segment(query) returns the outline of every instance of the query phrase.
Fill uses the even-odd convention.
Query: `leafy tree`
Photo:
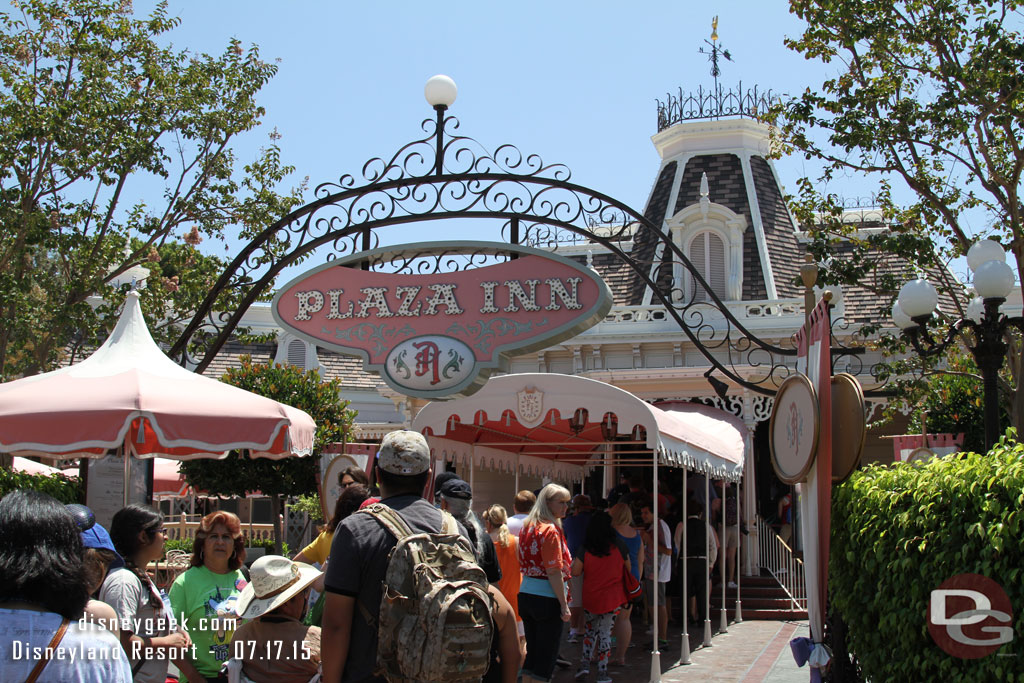
[[[984,415],[983,392],[976,379],[978,369],[971,356],[958,352],[950,354],[948,365],[941,371],[926,376],[923,391],[911,417],[908,428],[909,433],[920,433],[922,429],[922,416],[926,414],[924,426],[929,433],[964,433],[964,441],[961,447],[962,451],[984,452]],[[1000,406],[1002,420],[1006,419],[1006,406]]]
[[[356,413],[348,409],[348,402],[339,398],[340,380],[323,381],[316,371],[305,372],[294,366],[252,364],[250,357],[242,357],[242,367],[229,369],[222,379],[228,383],[303,410],[310,414],[316,424],[313,455],[308,457],[274,460],[263,458],[251,459],[246,455],[234,451],[224,460],[200,459],[181,462],[181,471],[188,483],[197,489],[224,496],[243,496],[256,490],[272,498],[276,552],[280,553],[281,531],[278,516],[283,512],[281,496],[297,496],[314,493],[317,489],[316,481],[320,450],[325,445],[348,440]]]
[[[947,263],[964,252],[981,236],[992,236],[1008,248],[1019,275],[1024,264],[1024,205],[1020,199],[1024,158],[1024,24],[1018,2],[994,0],[951,0],[882,2],[790,0],[791,11],[807,23],[802,35],[785,41],[789,48],[834,69],[834,76],[776,108],[768,118],[778,126],[777,152],[797,151],[823,164],[819,179],[801,179],[795,211],[812,236],[811,251],[827,264],[822,273],[826,282],[872,282],[880,296],[879,318],[886,320],[902,273],[891,272],[892,254],[933,275],[933,283],[962,303],[962,286],[948,275]],[[851,172],[866,174],[879,180],[878,203],[891,230],[878,232],[859,231],[860,225],[844,223],[842,201],[828,191],[828,181]],[[1012,334],[1009,371],[1000,387],[1012,400],[1013,425],[1024,429],[1024,389],[1018,380],[1021,369],[1020,338]],[[892,195],[899,184],[913,192],[911,204],[897,207]],[[987,227],[973,232],[965,217],[984,214]],[[840,241],[849,242],[843,259],[828,259]],[[901,350],[899,344],[889,343],[888,350]]]
[[[275,189],[293,169],[282,164],[275,138],[242,168],[232,148],[236,138],[260,125],[265,111],[255,100],[260,89],[276,72],[276,66],[262,60],[256,47],[245,49],[233,38],[222,55],[212,56],[161,46],[180,20],[169,17],[163,2],[147,17],[133,16],[130,2],[119,0],[14,0],[12,10],[0,16],[0,201],[0,380],[52,369],[70,344],[92,344],[102,339],[124,297],[114,285],[136,265],[152,270],[141,296],[144,310],[159,323],[151,329],[160,342],[174,340],[177,327],[201,301],[224,266],[223,260],[197,250],[202,240],[246,239],[298,203],[302,187],[280,195]],[[244,285],[223,293],[217,310],[231,310]]]
[[[35,490],[45,493],[66,504],[84,502],[84,491],[81,481],[77,479],[72,479],[61,473],[49,474],[32,474],[0,468],[0,498],[15,490]]]

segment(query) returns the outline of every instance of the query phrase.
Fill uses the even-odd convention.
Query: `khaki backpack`
[[[388,557],[378,621],[378,647],[376,673],[391,682],[438,682],[479,681],[489,668],[493,627],[486,575],[477,563],[470,542],[459,534],[456,522],[448,512],[442,511],[442,529],[440,533],[415,533],[400,515],[385,505],[377,503],[361,510],[377,519],[398,541]]]

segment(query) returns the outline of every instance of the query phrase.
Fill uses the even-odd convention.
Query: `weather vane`
[[[700,53],[708,55],[712,65],[711,70],[711,74],[714,80],[715,92],[718,93],[718,78],[721,72],[719,65],[719,54],[728,61],[732,61],[732,57],[727,49],[723,49],[718,40],[717,26],[718,22],[717,14],[712,21],[712,30],[709,42],[706,38],[704,42],[711,46],[709,51],[702,47],[698,49]]]

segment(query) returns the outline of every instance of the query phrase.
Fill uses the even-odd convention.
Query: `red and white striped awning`
[[[744,457],[744,425],[739,418],[712,407],[691,403],[672,403],[656,407],[613,385],[583,377],[550,373],[526,373],[492,377],[483,388],[469,397],[428,403],[417,415],[411,428],[433,437],[435,451],[449,459],[472,457],[493,468],[557,474],[569,479],[580,479],[588,465],[598,464],[611,437],[617,436],[615,453],[650,454],[658,453],[659,464],[679,467],[734,482],[742,477]]]

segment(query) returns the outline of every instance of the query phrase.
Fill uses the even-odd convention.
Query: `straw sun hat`
[[[243,589],[237,603],[237,613],[241,619],[255,619],[281,606],[308,586],[321,575],[320,571],[305,563],[294,562],[282,556],[266,555],[254,561],[250,569],[251,580]]]

